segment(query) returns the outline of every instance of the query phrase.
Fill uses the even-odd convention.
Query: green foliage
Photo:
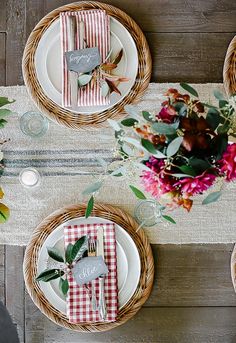
[[[69,289],[69,284],[67,279],[60,278],[59,283],[59,288],[64,296],[65,295],[66,295]]]
[[[134,126],[134,124],[138,122],[136,119],[132,118],[127,118],[123,120],[122,119],[121,124],[124,126],[130,127]]]
[[[176,129],[170,124],[168,124],[161,122],[157,122],[153,124],[152,127],[154,130],[155,131],[160,134],[172,135],[176,133]]]
[[[41,273],[36,277],[36,281],[41,281],[48,282],[52,280],[56,279],[64,275],[64,271],[63,271],[59,269],[47,269]]]
[[[137,188],[131,185],[129,185],[130,188],[138,199],[145,200],[146,198],[146,196],[141,192],[143,191],[141,191]]]
[[[217,192],[213,192],[208,195],[202,202],[203,205],[205,205],[209,204],[213,202],[215,202],[219,199],[222,194],[222,192],[220,191],[215,191]]]
[[[64,262],[64,259],[60,253],[60,251],[54,247],[52,248],[47,247],[48,255],[53,259],[59,262]]]
[[[84,195],[88,194],[92,194],[96,192],[101,188],[102,184],[102,183],[103,182],[100,181],[96,182],[86,188],[82,193]]]
[[[171,217],[167,215],[162,215],[162,219],[163,218],[167,221],[173,223],[171,224],[176,224],[175,220]]]
[[[87,219],[90,215],[93,209],[94,205],[94,198],[92,195],[88,202],[85,214],[85,216]]]
[[[142,146],[148,151],[153,154],[155,154],[157,152],[154,146],[149,140],[142,138],[141,141]]]
[[[197,92],[193,87],[186,83],[180,83],[180,85],[181,87],[192,95],[196,97],[198,97],[198,93]]]
[[[170,157],[176,154],[178,151],[183,141],[183,137],[178,137],[171,141],[171,142],[168,146],[166,151],[167,157]]]

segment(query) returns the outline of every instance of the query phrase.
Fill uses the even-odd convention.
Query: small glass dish
[[[134,216],[136,220],[139,224],[147,227],[151,227],[161,222],[162,222],[162,216],[161,207],[159,203],[158,203],[154,200],[144,200],[139,202],[136,206],[134,210]]]
[[[41,178],[40,173],[34,168],[32,168],[28,167],[30,168],[25,168],[22,170],[21,171],[19,175],[19,180],[22,185],[27,188],[32,188],[38,186],[40,182]]]
[[[25,113],[20,117],[20,126],[21,130],[24,134],[35,138],[43,136],[47,131],[49,126],[48,120],[41,113],[37,112],[30,111]]]

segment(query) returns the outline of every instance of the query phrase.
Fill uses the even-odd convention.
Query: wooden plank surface
[[[22,266],[24,251],[23,247],[16,246],[12,247],[7,245],[5,248],[5,286],[6,306],[11,316],[14,323],[17,327],[18,334],[20,341],[20,343],[24,343],[24,321],[25,317],[24,304],[24,282],[23,277]]]
[[[222,82],[223,65],[226,51],[229,44],[235,33],[212,33],[208,34],[204,33],[147,33],[146,35],[151,51],[153,59],[153,63],[152,82],[177,82],[184,81],[192,83],[217,82]]]
[[[176,82],[180,81],[193,82],[222,82],[222,68],[227,47],[236,30],[236,2],[211,0],[207,1],[187,1],[183,4],[182,0],[161,1],[149,0],[144,3],[140,0],[128,1],[108,0],[107,2],[119,7],[132,16],[144,32],[150,45],[153,58],[153,70],[152,81],[159,82]],[[45,14],[55,8],[69,2],[65,0],[47,0],[43,1],[37,0],[9,0],[3,8],[7,15],[6,30],[7,34],[6,45],[6,81],[8,85],[17,84],[23,84],[21,68],[21,61],[25,42],[32,29]],[[0,21],[0,26],[4,27],[5,15]],[[0,84],[4,83],[0,76]]]
[[[55,326],[49,321],[45,321],[45,332],[44,343],[62,343],[67,342],[100,343],[104,342],[127,343],[131,342],[142,343],[140,342],[149,343],[234,343],[236,339],[236,327],[235,323],[236,317],[236,307],[221,307],[213,308],[209,307],[189,308],[183,308],[144,308],[132,319],[120,327],[104,333],[94,334],[81,334],[68,331],[59,327],[55,331]]]
[[[4,33],[0,33],[0,86],[3,85],[5,85],[6,78],[5,65],[5,42],[6,34]]]
[[[40,21],[46,13],[45,11],[44,4],[44,0],[26,0],[27,15],[26,18],[26,37],[28,38],[29,35],[34,28],[36,24]]]
[[[185,1],[181,0],[145,0],[145,2],[141,0],[134,0],[130,1],[124,0],[103,0],[102,2],[116,6],[131,16],[140,26],[145,32],[213,32],[232,32],[236,31],[236,24],[235,20],[236,16],[236,1],[229,1],[201,0],[195,1],[189,0]],[[70,3],[66,0],[45,0],[45,12],[48,12],[58,7]]]
[[[209,244],[205,245],[152,245],[155,261],[155,279],[154,286],[151,296],[138,315],[126,324],[108,333],[86,335],[73,333],[56,325],[47,319],[36,307],[27,293],[25,297],[25,343],[32,343],[44,342],[48,343],[75,342],[76,337],[82,342],[171,342],[176,335],[177,339],[172,342],[204,343],[215,342],[229,343],[236,333],[235,321],[236,317],[236,298],[231,282],[229,268],[230,256],[233,248],[232,244]],[[224,320],[218,328],[217,323],[222,314],[224,314]],[[16,248],[11,246],[13,255]],[[204,334],[208,340],[203,341]]]
[[[23,343],[39,343],[44,342],[44,326],[46,321],[49,321],[40,311],[32,301],[29,295],[26,290],[25,295],[25,342]],[[57,331],[59,326],[55,325],[54,326],[55,331]]]
[[[236,343],[236,298],[231,282],[229,264],[233,245],[229,244],[212,245],[153,245],[156,272],[153,290],[149,299],[142,310],[131,320],[124,325],[107,333],[97,334],[78,334],[64,329],[51,322],[39,311],[25,291],[22,273],[23,247],[0,247],[0,299],[6,302],[8,309],[19,332],[20,341],[26,343],[103,342],[198,343]],[[236,2],[229,0],[164,0],[131,0],[103,0],[122,9],[134,18],[144,32],[150,45],[153,59],[153,81],[162,82],[221,82],[223,62],[227,47],[236,31]],[[22,84],[21,60],[26,39],[37,22],[48,12],[59,6],[70,2],[66,0],[1,0],[0,21],[0,85],[9,85]]]
[[[2,245],[0,245],[0,302],[1,300],[4,304],[5,302],[5,247]]]
[[[0,5],[0,32],[5,32],[6,30],[6,4],[7,0],[1,0]]]
[[[202,245],[152,245],[155,262],[155,280],[153,290],[149,299],[145,306],[236,306],[236,298],[231,281],[230,268],[230,259],[233,248],[231,244],[206,244]]]
[[[25,44],[26,40],[26,24],[25,26],[26,18],[26,0],[7,0],[6,10],[7,18],[7,28],[6,51],[6,84],[9,85],[23,84],[23,79],[21,67],[22,61],[22,57]]]

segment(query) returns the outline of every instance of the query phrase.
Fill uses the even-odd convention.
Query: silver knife
[[[73,71],[69,71],[69,81],[70,87],[71,101],[71,105],[72,109],[75,109],[77,107],[78,89],[78,75],[77,73]],[[75,40],[76,42],[77,28],[76,16],[71,16],[69,17],[68,38],[68,51],[72,51],[76,49]]]
[[[103,277],[103,275],[99,277],[99,313],[102,320],[106,320],[107,314],[106,304],[105,299],[104,286],[105,274]],[[97,230],[97,252],[96,250],[97,256],[102,256],[104,260],[104,230],[103,226],[99,226]]]

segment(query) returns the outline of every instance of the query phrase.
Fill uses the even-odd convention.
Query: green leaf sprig
[[[73,244],[69,243],[65,251],[65,255],[64,257],[57,248],[53,247],[48,247],[47,250],[49,256],[54,260],[61,263],[64,263],[65,266],[51,269],[47,269],[40,273],[35,279],[38,283],[39,281],[48,282],[60,278],[59,283],[59,288],[63,295],[67,294],[69,288],[68,277],[68,269],[71,270],[73,266],[73,264],[79,260],[87,255],[87,236],[83,236]]]
[[[125,77],[116,75],[118,74],[111,74],[117,67],[121,60],[123,56],[123,49],[120,49],[110,63],[108,60],[111,56],[111,50],[108,54],[104,62],[95,68],[95,69],[88,73],[81,73],[78,77],[78,87],[83,87],[89,84],[93,87],[97,82],[100,86],[102,96],[106,97],[110,92],[110,94],[114,92],[120,95],[122,95],[118,87],[119,83],[123,82],[127,82],[129,79]]]

